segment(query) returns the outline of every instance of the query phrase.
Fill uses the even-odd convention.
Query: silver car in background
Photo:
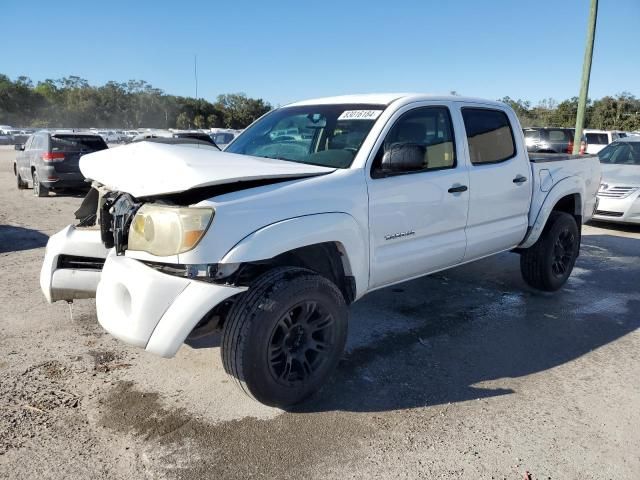
[[[593,219],[601,221],[624,223],[640,224],[640,136],[629,136],[612,143],[598,153],[601,164],[602,178],[600,189],[598,193],[599,204]]]

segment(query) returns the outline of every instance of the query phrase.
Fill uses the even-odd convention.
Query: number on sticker
[[[338,120],[376,120],[383,110],[350,110],[348,111],[344,111],[338,118]]]

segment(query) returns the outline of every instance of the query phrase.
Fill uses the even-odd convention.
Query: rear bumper
[[[626,198],[619,199],[599,197],[599,203],[596,211],[593,216],[593,220],[616,223],[636,224],[640,224],[640,194],[636,193]]]
[[[105,263],[96,292],[96,304],[98,320],[104,329],[120,340],[164,357],[173,357],[188,335],[203,317],[217,305],[233,295],[243,292],[245,288],[218,285],[162,273],[134,259],[110,253]]]
[[[84,187],[89,188],[90,184],[86,181],[84,176],[80,172],[63,173],[52,171],[48,171],[44,177],[44,175],[40,177],[40,184],[49,189],[64,188],[80,188]]]

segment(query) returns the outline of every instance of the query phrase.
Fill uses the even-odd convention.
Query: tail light
[[[587,147],[587,142],[584,140],[582,140],[580,145],[580,149],[579,153],[582,155],[584,155],[586,153]]]
[[[571,154],[573,153],[573,141],[569,141],[566,153]]]
[[[41,155],[42,160],[45,162],[58,162],[63,161],[65,157],[64,153],[56,152],[46,152]]]

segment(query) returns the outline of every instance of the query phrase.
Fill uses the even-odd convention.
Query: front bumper
[[[107,258],[101,275],[96,294],[96,304],[98,320],[104,329],[120,340],[164,357],[174,356],[188,335],[203,317],[214,307],[230,297],[246,290],[242,287],[223,286],[162,273],[137,260],[123,256],[117,256],[112,252]]]
[[[640,224],[640,194],[635,193],[626,198],[613,198],[599,197],[599,203],[596,211],[593,217],[593,220],[608,222],[634,224]]]
[[[100,230],[78,228],[72,224],[49,238],[45,251],[45,255],[40,275],[40,284],[42,292],[49,303],[62,300],[71,301],[75,299],[93,298],[100,278],[100,269],[74,268],[60,268],[59,261],[62,256],[69,255],[80,258],[104,259],[107,255],[108,251],[101,242]]]

